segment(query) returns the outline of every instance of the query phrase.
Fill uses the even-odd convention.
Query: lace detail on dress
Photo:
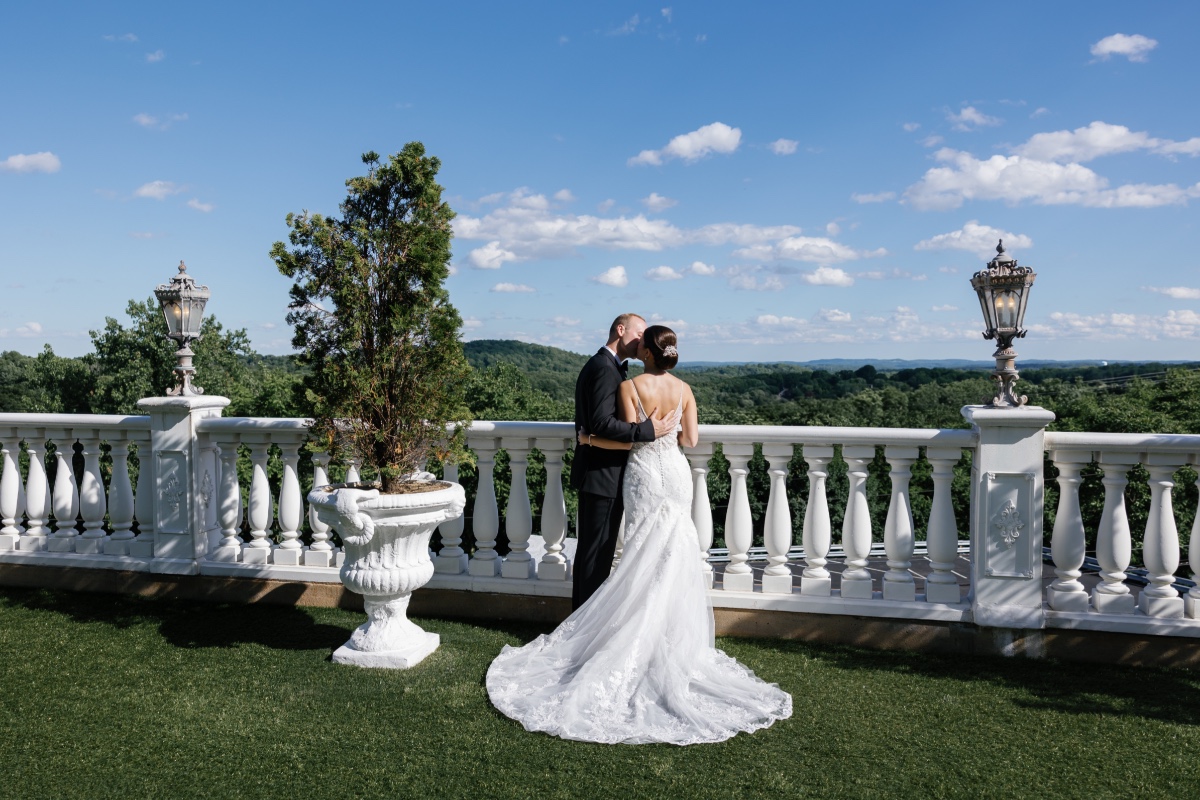
[[[692,486],[690,468],[674,436],[634,444],[626,470],[623,491],[626,520],[624,552],[619,566],[597,592],[556,629],[520,648],[505,647],[489,668],[485,683],[494,706],[532,731],[541,731],[569,739],[610,743],[666,742],[680,745],[719,741],[768,726],[792,714],[792,697],[715,648],[712,610],[700,566],[697,532],[691,519]],[[638,397],[639,413],[647,417]]]

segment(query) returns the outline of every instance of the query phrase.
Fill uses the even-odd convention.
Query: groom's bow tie
[[[627,378],[628,366],[628,360],[619,363],[618,368],[623,378]]]

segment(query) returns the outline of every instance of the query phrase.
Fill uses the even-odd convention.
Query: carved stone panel
[[[156,507],[156,530],[161,533],[189,533],[189,485],[188,454],[183,451],[158,451],[157,456],[157,479],[158,493]]]
[[[1035,541],[1034,490],[1035,476],[1031,473],[1002,473],[990,472],[985,475],[985,501],[981,510],[982,540],[984,544],[985,575],[992,577],[1033,578],[1038,561],[1033,551]]]

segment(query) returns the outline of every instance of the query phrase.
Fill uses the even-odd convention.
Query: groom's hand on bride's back
[[[672,413],[663,418],[653,418],[653,422],[655,434],[655,440],[666,436],[675,434],[675,430],[680,421],[680,415],[674,411]]]

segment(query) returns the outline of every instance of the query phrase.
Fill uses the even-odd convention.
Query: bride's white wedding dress
[[[527,728],[574,740],[631,744],[661,742],[683,745],[725,740],[743,731],[754,731],[792,715],[792,696],[764,680],[714,646],[713,615],[701,569],[697,533],[691,518],[692,485],[689,465],[673,436],[633,445],[624,478],[625,534],[623,554],[618,566],[592,597],[553,631],[518,649],[506,646],[487,671],[486,687],[495,707]],[[647,418],[638,400],[641,419]]]

